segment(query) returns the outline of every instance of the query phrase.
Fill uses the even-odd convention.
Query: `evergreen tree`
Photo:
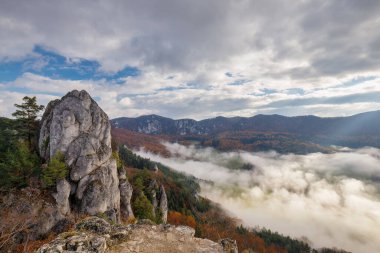
[[[14,130],[15,126],[15,120],[0,117],[0,163],[4,161],[6,155],[8,150],[13,149],[17,146],[17,141],[16,132],[18,132]]]
[[[1,187],[5,188],[18,187],[23,187],[27,186],[30,178],[39,168],[40,163],[38,156],[34,153],[30,152],[28,147],[25,142],[19,142],[14,149],[9,149],[5,154],[3,161],[0,161],[0,183]]]
[[[69,170],[64,161],[64,156],[61,152],[57,152],[49,162],[48,167],[43,170],[42,175],[42,179],[46,187],[51,187],[55,185],[58,181],[65,178],[68,174]]]
[[[141,191],[134,201],[133,204],[133,210],[136,217],[140,219],[149,219],[153,221],[155,221],[153,206],[148,199],[145,194]]]
[[[19,132],[20,136],[26,138],[28,142],[29,148],[32,149],[32,141],[35,136],[38,129],[38,120],[37,122],[38,113],[44,109],[44,105],[38,105],[37,102],[36,97],[32,97],[24,96],[22,104],[15,104],[15,107],[18,108],[12,115],[17,119],[19,124],[17,129]]]

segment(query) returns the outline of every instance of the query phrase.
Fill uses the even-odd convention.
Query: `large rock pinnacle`
[[[112,157],[110,125],[108,117],[105,113],[90,96],[86,91],[79,91],[75,90],[70,92],[59,100],[50,101],[42,118],[39,142],[40,156],[49,161],[57,152],[62,152],[65,156],[65,160],[70,169],[70,177],[67,179],[71,186],[70,196],[73,196],[75,200],[70,203],[70,208],[86,213],[93,214],[100,213],[112,210],[119,214],[120,202],[119,180],[117,173],[116,162]],[[56,188],[59,196],[68,196],[59,192],[62,186]]]

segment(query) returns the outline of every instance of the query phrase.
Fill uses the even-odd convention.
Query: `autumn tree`
[[[26,138],[30,149],[32,149],[32,141],[35,136],[38,129],[38,123],[37,119],[39,112],[44,109],[44,105],[38,105],[36,97],[31,97],[25,96],[23,99],[23,103],[19,104],[14,104],[17,109],[12,115],[17,119],[18,123],[17,131],[18,131],[20,136]]]
[[[194,228],[196,228],[196,224],[197,225],[195,220],[194,217],[182,214],[182,213],[174,211],[169,211],[168,216],[168,223],[175,225],[185,225]]]

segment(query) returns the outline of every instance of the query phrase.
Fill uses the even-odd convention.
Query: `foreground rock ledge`
[[[144,224],[137,224],[125,226],[121,225],[112,225],[103,219],[96,217],[89,217],[75,225],[75,230],[60,234],[56,239],[38,249],[36,253],[81,252],[94,252],[101,253],[106,252],[115,253],[119,252],[162,253],[162,252],[169,253],[185,252],[194,253],[237,253],[236,241],[228,239],[221,240],[219,244],[209,240],[194,237],[195,230],[187,226],[159,225],[153,225],[148,222]]]

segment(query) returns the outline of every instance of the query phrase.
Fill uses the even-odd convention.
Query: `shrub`
[[[123,168],[123,164],[121,158],[120,160],[119,153],[117,151],[113,151],[112,154],[112,156],[115,160],[117,165],[117,169],[120,170]]]
[[[136,198],[133,203],[133,208],[135,216],[140,219],[149,219],[153,221],[155,221],[153,206],[149,201],[145,194],[142,192],[140,192],[138,196]]]
[[[64,156],[62,152],[58,151],[49,162],[48,166],[43,171],[42,176],[42,180],[44,183],[46,187],[50,187],[55,186],[58,181],[65,178],[68,174],[69,170],[64,161]]]

